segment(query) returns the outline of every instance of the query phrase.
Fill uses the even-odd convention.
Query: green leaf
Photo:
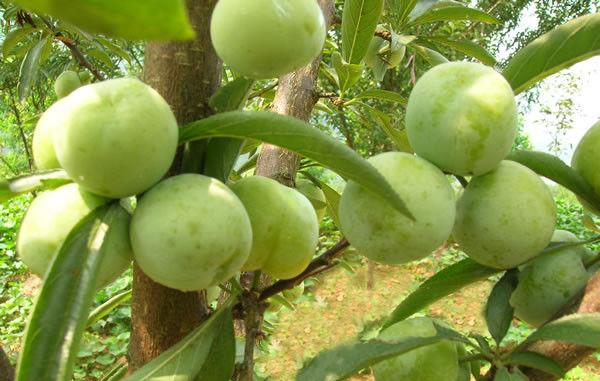
[[[403,25],[415,8],[418,2],[417,0],[389,0],[385,2],[389,13],[393,15],[393,19],[396,25],[394,25],[398,30]]]
[[[295,311],[295,307],[290,301],[280,294],[277,294],[270,297],[271,301],[271,302],[275,302],[280,304],[282,305],[286,308],[292,311]]]
[[[509,329],[514,315],[514,309],[509,302],[510,298],[518,283],[518,270],[509,270],[504,275],[496,284],[492,290],[486,304],[485,311],[485,317],[487,326],[490,333],[499,346]]]
[[[209,354],[204,363],[202,368],[194,380],[199,381],[229,381],[234,372],[236,352],[236,347],[232,315],[228,312],[222,320],[221,327],[217,330],[218,334],[213,341]]]
[[[492,66],[496,64],[496,58],[484,48],[477,44],[469,40],[451,40],[444,37],[427,37],[426,40],[430,42],[448,47],[452,49],[460,52],[466,55],[474,58],[478,60],[487,65]]]
[[[19,29],[16,29],[7,34],[2,45],[3,57],[6,58],[11,55],[13,50],[19,42],[20,42],[25,38],[31,34],[38,31],[38,30],[29,26],[24,27]]]
[[[28,52],[22,62],[19,74],[18,91],[19,101],[23,103],[29,93],[31,87],[37,76],[39,69],[40,56],[43,48],[46,44],[46,39],[41,39]]]
[[[324,194],[326,199],[327,205],[327,209],[329,214],[333,220],[335,225],[339,228],[340,226],[338,210],[339,210],[339,204],[341,196],[337,191],[324,182],[320,182],[320,187]]]
[[[512,373],[506,368],[504,367],[500,367],[497,371],[494,377],[494,381],[528,381],[528,380],[520,371],[516,370]]]
[[[543,79],[563,69],[600,53],[600,12],[583,16],[570,21],[541,36],[517,52],[509,61],[502,73],[511,85],[515,94],[519,94]]]
[[[111,58],[104,49],[100,46],[96,47],[98,48],[89,49],[86,53],[88,56],[93,58],[99,61],[104,65],[105,65],[110,68],[114,68],[116,66],[115,65]]]
[[[499,24],[500,22],[498,19],[487,13],[480,10],[461,6],[447,6],[449,7],[433,8],[410,22],[409,24],[414,25],[442,21],[449,21],[466,20],[494,24]]]
[[[110,225],[119,218],[129,218],[128,213],[117,204],[112,206],[106,205],[95,210],[85,217],[72,229],[51,265],[29,321],[25,335],[17,367],[16,381],[45,380],[65,381],[71,379],[73,364],[81,336],[85,328],[89,310],[95,293],[95,281],[104,255],[102,242],[111,232]]]
[[[402,301],[400,305],[394,310],[384,325],[384,328],[388,327],[407,318],[438,300],[459,290],[464,287],[477,281],[483,280],[500,271],[496,269],[486,267],[481,265],[469,258],[467,258],[442,270],[421,284],[415,291]]]
[[[215,115],[187,125],[180,129],[180,143],[210,137],[226,137],[251,138],[286,148],[324,165],[344,177],[355,181],[369,191],[389,201],[393,207],[402,213],[412,218],[404,202],[375,168],[347,146],[317,129],[298,119],[268,112],[255,111],[249,112],[234,111]]]
[[[368,90],[364,91],[357,95],[354,99],[374,99],[391,102],[398,103],[404,106],[407,104],[407,99],[403,97],[403,96],[396,92],[386,90],[378,89]]]
[[[388,114],[376,108],[368,106],[368,105],[361,103],[361,106],[365,108],[371,116],[372,118],[394,144],[399,151],[413,153],[412,147],[410,145],[406,131],[397,129],[392,123]]]
[[[116,308],[127,301],[131,299],[132,292],[131,290],[127,290],[114,296],[107,301],[101,305],[97,307],[89,314],[87,322],[88,327],[92,325],[107,315]]]
[[[77,1],[63,0],[14,0],[17,4],[35,12],[46,14],[84,29],[85,31],[133,40],[175,40],[190,39],[194,37],[194,32],[188,20],[184,0],[130,0],[126,1],[114,0],[97,1],[93,0],[81,0]]]
[[[533,151],[515,151],[508,155],[507,159],[517,162],[529,168],[538,174],[551,180],[559,184],[573,192],[595,208],[600,209],[600,199],[595,193],[592,187],[579,174],[557,157],[546,153]]]
[[[226,85],[218,89],[216,93],[209,99],[209,104],[213,110],[217,113],[241,109],[248,97],[248,95],[253,86],[256,81],[244,77],[240,77],[230,82]]]
[[[127,381],[141,381],[152,380],[154,381],[172,379],[185,380],[193,380],[203,368],[216,337],[220,335],[224,323],[232,320],[230,303],[228,303],[179,342],[125,379]]]
[[[513,352],[506,358],[505,362],[508,364],[528,367],[538,369],[561,378],[565,372],[561,366],[561,365],[552,359],[536,352],[523,351],[521,352]]]
[[[72,182],[64,170],[54,170],[52,171],[41,172],[28,175],[20,176],[12,179],[0,180],[0,203],[22,194],[44,189],[52,188]]]
[[[338,85],[341,91],[344,92],[356,84],[360,80],[363,70],[363,66],[360,64],[349,64],[343,61],[341,56],[338,52],[334,52],[331,56],[333,66],[337,74],[338,80]]]
[[[384,0],[345,0],[343,10],[341,31],[342,33],[342,51],[345,61],[351,64],[360,64],[367,52],[370,43],[373,37],[375,30],[383,9]]]
[[[567,316],[544,325],[532,334],[525,340],[529,342],[540,340],[555,340],[595,348],[600,348],[600,313],[591,313],[587,314],[575,314]]]
[[[416,53],[429,63],[430,65],[434,66],[445,63],[450,61],[443,55],[435,50],[413,43],[410,46],[414,49]]]
[[[452,339],[454,335],[449,336],[446,332],[438,331],[438,335],[427,337],[406,337],[396,340],[384,341],[377,339],[365,341],[353,341],[321,352],[299,371],[296,377],[296,381],[332,381],[343,380],[357,373],[361,370],[387,359],[427,345],[433,344],[445,339]],[[435,328],[439,330],[439,325]]]
[[[105,373],[99,381],[117,381],[122,379],[125,375],[129,367],[125,364],[118,364],[112,368],[109,372]]]

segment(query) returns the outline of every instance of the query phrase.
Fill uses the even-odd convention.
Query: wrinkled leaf
[[[384,0],[345,0],[343,10],[341,31],[342,35],[342,52],[345,61],[351,64],[360,64],[366,54],[383,9]]]
[[[503,73],[517,95],[536,83],[553,74],[576,63],[584,60],[600,53],[600,12],[579,17],[564,24],[539,37],[516,53],[509,61]]]
[[[507,364],[522,366],[538,369],[561,378],[565,373],[560,364],[548,357],[536,352],[523,351],[521,352],[514,352],[509,355],[506,360]]]
[[[22,194],[44,189],[54,188],[61,185],[72,182],[64,170],[54,170],[52,171],[41,172],[28,175],[20,176],[12,179],[0,180],[0,203]]]
[[[573,314],[551,322],[541,327],[527,338],[527,341],[548,340],[555,340],[595,348],[600,348],[600,313],[591,313],[589,314]]]
[[[498,345],[499,345],[510,327],[514,314],[514,309],[509,302],[510,298],[518,283],[518,271],[514,270],[510,270],[505,273],[503,277],[499,280],[493,288],[487,301],[485,309],[485,317],[487,326],[490,333]]]
[[[237,137],[251,138],[286,148],[324,165],[342,176],[353,180],[371,192],[389,201],[394,208],[406,215],[412,217],[405,204],[383,177],[374,167],[345,145],[306,123],[295,118],[267,112],[229,112],[215,115],[187,125],[180,129],[180,143],[210,137]]]

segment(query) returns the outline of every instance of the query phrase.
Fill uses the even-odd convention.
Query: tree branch
[[[0,381],[13,381],[14,379],[14,369],[10,363],[10,362],[6,354],[2,348],[1,346],[0,348]]]

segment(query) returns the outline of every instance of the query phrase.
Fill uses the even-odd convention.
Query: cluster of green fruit
[[[63,168],[75,182],[41,194],[34,200],[23,221],[18,238],[18,252],[31,271],[43,276],[68,234],[78,221],[94,209],[113,200],[143,194],[134,210],[132,218],[127,214],[113,228],[99,275],[98,287],[108,283],[121,273],[133,257],[146,274],[158,283],[184,291],[204,289],[225,281],[241,270],[263,270],[274,278],[286,279],[296,276],[304,270],[312,258],[317,244],[319,220],[323,215],[324,193],[309,180],[298,180],[299,192],[265,177],[247,177],[228,186],[213,178],[197,174],[184,174],[161,180],[173,161],[178,143],[178,129],[175,117],[168,105],[157,92],[136,79],[125,78],[105,81],[77,88],[51,106],[40,119],[34,134],[34,159],[40,169]],[[309,200],[319,205],[317,212]]]

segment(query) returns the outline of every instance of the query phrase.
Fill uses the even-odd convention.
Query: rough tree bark
[[[541,353],[555,360],[562,366],[564,370],[569,370],[576,366],[588,356],[596,351],[592,348],[552,341],[540,342],[534,343],[527,349]],[[590,280],[587,285],[584,296],[578,310],[579,313],[591,313],[600,312],[600,272],[597,272]],[[538,370],[532,369],[525,369],[524,373],[529,377],[530,381],[555,381],[560,378]]]
[[[10,362],[7,356],[2,348],[0,346],[0,381],[13,381],[14,379],[14,369],[10,363]]]
[[[187,4],[190,20],[198,35],[194,41],[184,42],[149,43],[146,48],[145,59],[144,80],[161,94],[171,106],[180,125],[206,117],[211,113],[208,100],[220,85],[221,75],[221,64],[212,47],[209,36],[210,15],[217,0],[188,0]],[[132,331],[129,352],[130,371],[137,369],[179,341],[201,322],[205,318],[207,313],[205,301],[201,293],[193,292],[185,293],[162,286],[149,279],[138,267],[134,266],[132,310]],[[171,171],[172,175],[181,172],[182,152],[179,152]]]

